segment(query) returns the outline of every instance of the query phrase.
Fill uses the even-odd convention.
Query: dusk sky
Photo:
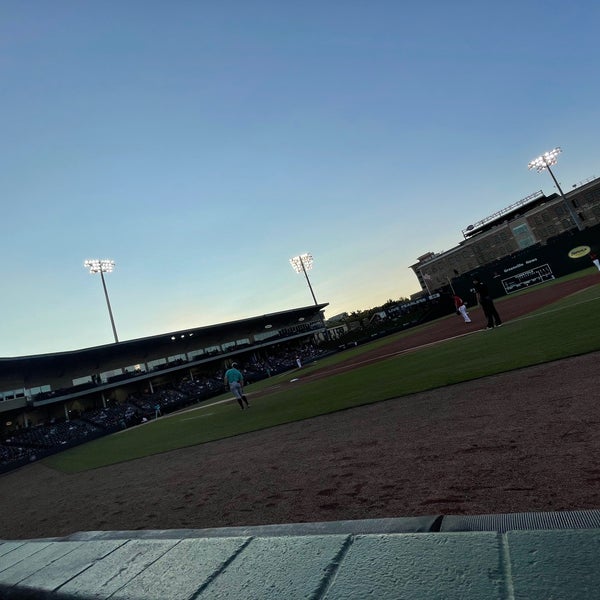
[[[329,303],[325,316],[371,308],[421,290],[410,267],[422,253],[448,250],[462,239],[461,229],[541,189],[548,195],[555,191],[550,175],[527,170],[528,161],[558,145],[563,149],[555,172],[564,189],[600,174],[599,2],[470,1],[338,0],[302,1],[3,0],[0,4],[0,193],[3,209],[0,357],[63,351],[112,343],[113,337],[100,278],[83,268],[85,258],[111,258],[117,266],[105,279],[121,341],[311,305],[313,301],[304,277],[293,272],[288,259],[308,251],[315,259],[309,276],[318,301]]]

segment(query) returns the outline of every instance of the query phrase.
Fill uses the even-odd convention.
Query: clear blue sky
[[[462,228],[538,190],[553,193],[551,177],[526,170],[530,159],[558,145],[564,149],[555,171],[564,188],[600,173],[599,3],[592,1],[445,1],[363,0],[303,1],[4,0],[0,5],[0,139],[3,273],[0,300],[0,356],[17,356],[74,349],[110,343],[112,334],[100,279],[82,268],[85,258],[113,258],[117,267],[106,279],[119,337],[124,340],[310,305],[313,301],[305,280],[291,269],[289,257],[311,252],[315,261],[310,277],[318,301],[331,303],[325,316],[377,306],[421,289],[409,267],[421,253],[446,250],[460,241]]]

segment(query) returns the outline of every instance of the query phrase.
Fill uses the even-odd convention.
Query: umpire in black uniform
[[[492,329],[496,326],[502,325],[501,319],[494,305],[494,303],[489,293],[488,286],[477,277],[473,277],[473,282],[477,295],[479,303],[480,304],[487,319],[487,329]]]

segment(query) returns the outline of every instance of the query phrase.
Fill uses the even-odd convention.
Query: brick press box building
[[[268,359],[321,340],[325,329],[321,311],[326,307],[325,303],[209,326],[195,328],[73,351],[0,359],[0,433],[4,434],[51,421],[68,421],[71,415],[124,402],[132,394],[141,396],[183,380],[212,379],[234,360],[256,373],[256,379],[266,375],[264,369],[276,371]]]
[[[429,252],[419,257],[416,263],[411,266],[422,288],[421,295],[451,288],[466,298],[471,296],[472,278],[475,273],[488,283],[492,295],[497,297],[592,266],[590,252],[600,253],[600,178],[592,178],[574,186],[565,196],[565,200],[573,207],[580,219],[583,227],[580,231],[573,221],[563,199],[559,194],[545,195],[541,190],[465,228],[462,233],[464,239],[452,249],[439,253]],[[570,252],[579,247],[584,247],[578,252]]]

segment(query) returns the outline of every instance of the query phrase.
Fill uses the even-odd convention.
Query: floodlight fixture
[[[293,269],[298,273],[304,273],[309,288],[314,301],[315,305],[319,305],[317,301],[308,276],[307,271],[311,269],[313,265],[313,256],[309,253],[305,253],[294,257],[290,259],[290,263]]]
[[[290,262],[292,266],[297,273],[301,273],[312,269],[313,263],[313,258],[310,253],[306,253],[292,258],[291,257]]]
[[[578,230],[582,231],[584,228],[580,218],[573,206],[566,198],[551,168],[549,167],[556,165],[558,160],[558,156],[562,151],[560,147],[556,147],[550,151],[546,152],[540,156],[529,162],[528,167],[530,171],[534,169],[539,173],[547,169],[551,176],[572,220],[578,229]]]
[[[535,169],[537,172],[541,172],[550,166],[557,164],[558,156],[562,151],[560,147],[557,147],[552,150],[545,153],[531,161],[528,165],[529,170]]]
[[[84,267],[88,269],[91,274],[100,273],[102,283],[112,328],[115,341],[115,343],[118,343],[118,338],[113,315],[104,277],[104,273],[109,273],[113,271],[115,266],[115,261],[108,259],[89,259],[84,261]]]

